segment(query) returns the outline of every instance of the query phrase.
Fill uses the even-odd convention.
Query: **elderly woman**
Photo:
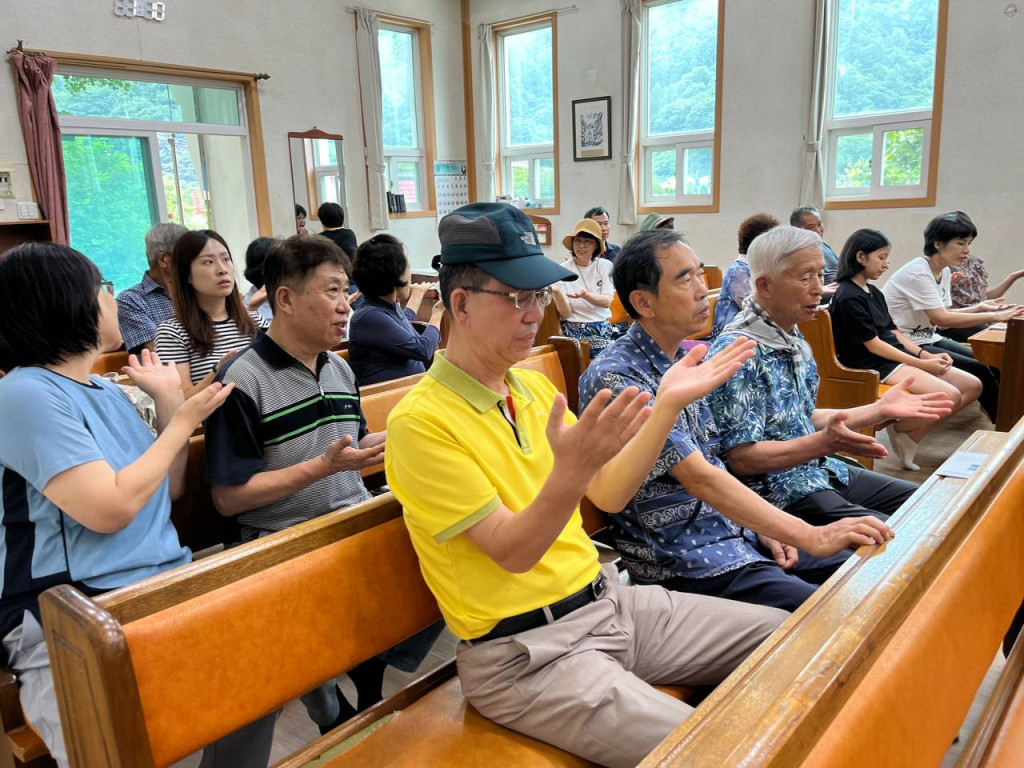
[[[175,363],[187,399],[212,383],[218,367],[223,359],[249,345],[260,329],[268,327],[270,322],[246,309],[235,281],[235,266],[226,242],[219,234],[210,229],[186,232],[178,241],[172,255],[174,274],[172,294],[176,317],[166,320],[159,326],[156,339],[156,350],[164,360]]]
[[[747,249],[757,236],[779,225],[779,221],[769,213],[759,213],[746,218],[740,225],[738,231],[738,256],[727,269],[724,275],[720,293],[715,309],[715,314],[711,338],[716,337],[732,320],[740,310],[745,299],[751,294],[750,269],[747,260]]]
[[[411,284],[411,269],[401,241],[391,235],[381,234],[366,241],[358,248],[352,276],[366,301],[351,319],[349,333],[349,362],[360,386],[424,372],[440,341],[440,325],[444,309],[440,301],[434,305],[428,326],[421,335],[410,322],[416,319],[426,293],[434,286],[423,283]]]
[[[848,367],[877,370],[884,384],[894,385],[909,379],[908,390],[919,394],[942,392],[952,401],[954,413],[975,401],[982,392],[982,384],[977,378],[952,366],[952,360],[948,354],[930,352],[914,343],[895,328],[882,291],[869,283],[880,278],[888,268],[891,244],[883,233],[872,229],[859,229],[847,241],[839,258],[837,276],[838,286],[829,306],[837,356],[840,362]],[[906,419],[886,426],[890,442],[904,469],[916,471],[921,468],[913,461],[918,444],[938,424],[934,420]]]
[[[951,268],[962,266],[967,260],[971,241],[976,231],[973,224],[958,211],[934,217],[924,230],[924,254],[912,260],[895,272],[882,289],[893,320],[905,337],[924,350],[937,354],[946,354],[953,360],[953,366],[974,376],[982,382],[983,390],[978,402],[988,417],[995,423],[999,394],[999,371],[978,362],[968,346],[944,337],[938,333],[939,328],[966,328],[987,323],[1005,321],[1022,311],[1017,307],[989,301],[964,309],[953,309],[951,295]]]
[[[88,595],[96,595],[187,563],[191,559],[170,521],[171,499],[183,490],[189,437],[197,426],[224,401],[233,387],[213,386],[186,403],[177,371],[148,350],[132,357],[124,372],[155,401],[159,435],[155,438],[116,384],[89,372],[100,353],[121,347],[115,299],[93,263],[76,250],[57,244],[30,243],[16,247],[0,256],[0,368],[8,372],[0,381],[0,470],[6,490],[0,503],[0,559],[4,575],[0,605],[0,635],[3,639],[2,663],[16,671],[24,712],[60,767],[68,764],[47,650],[40,624],[38,595],[58,584],[73,584]]]
[[[578,279],[567,283],[558,282],[553,285],[556,308],[560,316],[563,334],[589,343],[591,356],[596,357],[613,339],[610,308],[614,294],[614,287],[611,275],[611,262],[598,257],[605,251],[600,225],[592,219],[583,219],[576,224],[571,234],[564,236],[562,243],[572,256],[561,264],[576,275]]]

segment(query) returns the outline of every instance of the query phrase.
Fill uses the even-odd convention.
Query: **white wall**
[[[27,46],[235,70],[268,72],[272,78],[259,84],[274,231],[289,234],[293,221],[286,133],[314,126],[344,135],[350,222],[361,240],[369,236],[353,17],[340,2],[292,0],[258,5],[236,1],[175,0],[164,23],[116,19],[107,0],[59,0],[50,3],[5,2],[2,10],[5,47],[23,37]],[[1008,18],[997,0],[950,0],[945,96],[936,207],[925,209],[882,209],[825,212],[826,238],[838,251],[850,232],[865,225],[883,229],[893,240],[896,267],[920,252],[922,227],[934,214],[957,208],[969,212],[982,231],[974,251],[985,259],[994,277],[1018,267],[1016,210],[1024,196],[1024,142],[1019,137],[1024,111],[1019,81],[1024,67],[1024,12]],[[680,215],[676,222],[705,261],[725,266],[735,253],[735,230],[745,216],[764,209],[783,219],[798,200],[804,117],[810,89],[813,4],[805,0],[727,0],[724,50],[721,201],[719,214]],[[556,245],[549,250],[553,259],[564,257],[558,241],[590,205],[605,204],[615,220],[621,146],[620,7],[618,0],[575,0],[576,9],[558,15],[559,122],[561,215],[552,217]],[[374,0],[377,9],[431,21],[438,160],[465,159],[459,0]],[[572,162],[571,100],[604,95],[612,96],[613,160]],[[476,25],[573,5],[567,0],[472,0],[474,107],[480,109]],[[21,190],[28,178],[15,104],[13,78],[0,78],[0,166],[13,163]],[[435,218],[394,221],[392,231],[407,242],[414,265],[423,268],[438,249]],[[623,242],[630,232],[616,226],[612,241]],[[0,220],[16,218],[15,206],[8,205]],[[1024,302],[1024,285],[1010,295]]]
[[[989,0],[950,0],[944,104],[936,207],[825,212],[826,239],[838,252],[850,233],[861,227],[876,227],[887,233],[894,242],[894,267],[921,253],[923,227],[933,215],[953,209],[967,210],[981,230],[975,253],[983,258],[994,278],[1019,267],[1016,214],[1024,195],[1024,143],[1019,136],[1024,110],[1019,82],[1024,66],[1024,12],[1008,18],[1003,12],[1006,3]],[[675,222],[705,261],[725,267],[735,255],[737,225],[749,214],[765,210],[785,221],[798,202],[804,127],[810,90],[813,43],[813,4],[805,0],[727,0],[724,44],[721,193],[720,213],[679,215]],[[616,0],[576,0],[576,10],[558,14],[559,132],[561,162],[560,215],[552,218],[557,241],[590,205],[604,204],[616,222],[621,128],[620,3]],[[611,162],[572,162],[571,100],[606,95],[612,96],[613,158]],[[512,7],[502,0],[473,0],[471,8],[473,31],[479,25],[572,5],[567,2],[522,1]],[[474,108],[480,110],[477,52],[474,44]],[[615,226],[611,240],[622,243],[632,231]],[[1024,302],[1024,283],[1009,295]],[[550,255],[561,259],[562,251],[557,244]],[[483,150],[477,143],[478,171]]]
[[[313,0],[253,4],[239,0],[177,0],[169,3],[165,22],[116,18],[109,0],[59,0],[44,3],[4,0],[1,12],[5,49],[21,38],[29,48],[93,54],[227,70],[268,73],[272,78],[259,83],[261,110],[274,234],[286,235],[295,232],[287,137],[287,132],[318,128],[345,136],[347,219],[360,240],[370,237],[355,40],[355,19],[344,3]],[[388,12],[433,22],[432,33],[434,95],[437,108],[437,147],[439,160],[466,158],[463,112],[460,11],[458,0],[379,0],[366,4]],[[28,169],[16,110],[14,77],[0,77],[0,165],[13,165],[20,198],[27,199]],[[414,266],[427,265],[438,249],[435,219],[394,220],[391,231],[407,243]],[[0,221],[18,218],[15,205],[9,204],[0,213]]]

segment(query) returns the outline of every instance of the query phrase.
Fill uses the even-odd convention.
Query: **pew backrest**
[[[440,617],[437,605],[424,582],[396,500],[387,494],[90,600],[67,584],[44,593],[40,601],[62,717],[75,765],[132,768],[169,765],[430,625]],[[381,553],[387,553],[386,567],[380,567]]]

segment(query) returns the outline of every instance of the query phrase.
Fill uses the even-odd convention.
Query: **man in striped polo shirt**
[[[220,369],[216,381],[235,382],[235,391],[225,404],[226,412],[205,424],[207,475],[215,504],[221,515],[238,517],[246,542],[370,498],[358,471],[382,461],[385,433],[368,433],[359,406],[358,386],[349,365],[331,350],[342,340],[350,312],[347,297],[349,261],[341,249],[325,238],[294,236],[274,247],[264,265],[265,286],[274,317],[271,327]],[[356,713],[332,680],[302,697],[310,716],[324,732]],[[348,673],[358,687],[360,709],[375,702],[363,700],[378,698],[386,660],[372,660]]]

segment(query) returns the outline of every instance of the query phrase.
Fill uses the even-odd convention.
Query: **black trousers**
[[[970,348],[965,345],[950,339],[943,339],[935,343],[922,345],[923,349],[936,354],[946,353],[952,358],[954,367],[976,376],[982,382],[983,390],[978,402],[991,421],[995,424],[999,397],[1000,375],[998,369],[980,363],[974,356]]]
[[[915,484],[858,467],[849,466],[849,482],[845,485],[835,478],[830,479],[834,488],[813,493],[787,506],[784,510],[814,525],[828,524],[844,517],[871,515],[884,521],[900,507],[917,488]]]
[[[971,336],[987,328],[989,324],[980,324],[980,325],[963,328],[952,328],[938,329],[939,334],[949,339],[966,345]]]

